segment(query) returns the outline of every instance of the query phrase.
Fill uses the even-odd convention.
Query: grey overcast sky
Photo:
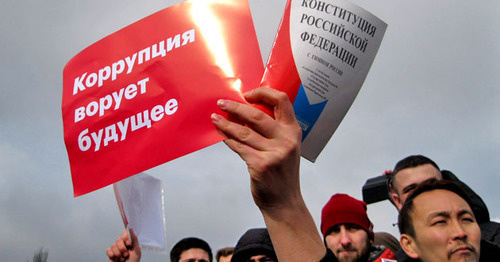
[[[500,63],[500,2],[492,0],[467,1],[463,0],[381,1],[352,0],[389,24],[383,42],[362,89],[344,120],[314,165],[304,159],[301,166],[303,195],[318,225],[322,206],[333,193],[342,192],[361,199],[361,188],[366,179],[379,175],[407,155],[419,153],[431,157],[444,169],[451,170],[480,194],[488,206],[492,218],[500,219],[498,188],[500,184]],[[61,111],[62,71],[68,60],[89,45],[129,24],[180,1],[133,1],[129,0],[47,1],[3,0],[0,5],[0,258],[4,261],[30,261],[34,251],[41,247],[49,250],[49,261],[104,261],[106,249],[122,231],[122,224],[111,186],[77,198],[73,198],[69,164],[64,144]],[[215,145],[147,171],[163,181],[165,190],[168,251],[181,237],[197,236],[207,240],[214,250],[233,245],[246,229],[264,225],[261,215],[251,200],[248,175],[244,163],[223,144]],[[249,0],[264,60],[266,60],[284,8],[285,0]],[[395,209],[387,201],[369,205],[369,213],[377,231],[386,231],[398,236]],[[145,251],[143,261],[168,261],[168,256]]]

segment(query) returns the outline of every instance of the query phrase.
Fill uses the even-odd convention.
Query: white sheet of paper
[[[165,227],[164,204],[163,189],[161,181],[145,173],[141,173],[118,182],[113,185],[118,205],[126,228],[132,228],[138,237],[141,248],[151,249],[161,251],[165,251],[165,240],[166,232]]]

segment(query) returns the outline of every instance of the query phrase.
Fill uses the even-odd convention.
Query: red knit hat
[[[364,202],[351,197],[346,194],[334,194],[322,209],[321,226],[322,235],[326,238],[326,234],[331,227],[340,224],[354,224],[359,226],[367,232],[372,240],[374,236],[373,231],[373,226],[368,217],[366,212],[367,208],[367,204]]]

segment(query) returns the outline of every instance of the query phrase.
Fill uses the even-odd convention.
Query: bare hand
[[[212,120],[220,132],[227,137],[224,142],[246,162],[250,174],[252,195],[257,206],[263,210],[271,211],[273,209],[291,205],[293,201],[297,201],[300,196],[299,170],[300,162],[301,131],[294,114],[293,107],[286,93],[269,88],[259,88],[244,94],[246,100],[251,103],[256,102],[267,105],[273,109],[275,119],[262,111],[250,105],[227,100],[219,100],[218,104],[221,109],[228,113],[229,119],[237,119],[238,122],[226,119],[216,114],[212,114]]]
[[[273,108],[274,118],[260,110],[250,105],[226,100],[219,100],[218,104],[221,109],[228,113],[228,119],[216,114],[212,114],[212,121],[220,132],[227,137],[224,142],[246,162],[250,174],[252,195],[263,216],[279,261],[319,261],[325,254],[326,250],[312,218],[301,196],[299,175],[300,163],[301,130],[296,120],[292,105],[286,93],[268,88],[258,88],[244,95],[246,100],[251,103],[260,103]]]
[[[130,240],[126,230],[122,231],[121,237],[117,238],[115,242],[105,251],[108,257],[110,262],[120,261],[139,262],[141,255],[141,251],[137,237],[132,229],[130,229],[130,235],[131,239]]]

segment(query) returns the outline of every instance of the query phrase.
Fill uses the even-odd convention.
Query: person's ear
[[[419,259],[420,257],[419,253],[418,248],[416,245],[414,238],[406,234],[402,234],[400,238],[400,244],[402,249],[403,247],[403,251],[410,257],[414,259]]]
[[[398,194],[392,186],[390,187],[389,188],[389,197],[391,202],[395,205],[398,210],[401,210],[402,206],[401,200]]]

